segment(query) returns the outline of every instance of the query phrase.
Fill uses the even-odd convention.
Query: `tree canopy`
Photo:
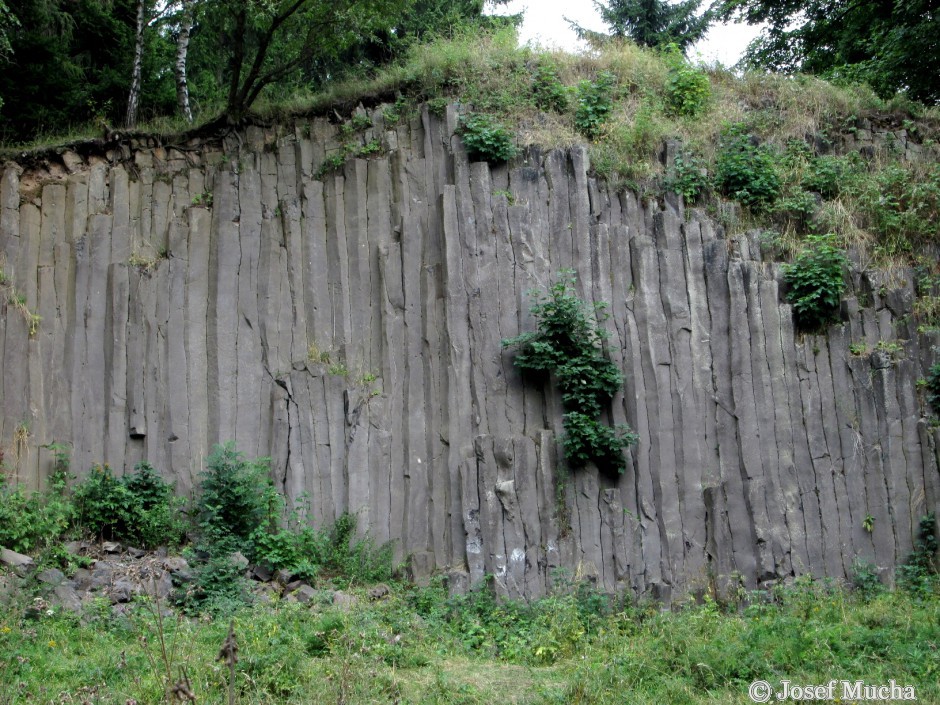
[[[734,19],[752,24],[768,24],[763,33],[748,49],[744,62],[748,66],[786,72],[803,71],[836,80],[867,82],[883,98],[903,91],[914,99],[933,104],[940,102],[940,6],[936,0],[875,0],[868,2],[853,0],[718,0],[715,8],[722,20]]]
[[[63,132],[96,119],[114,125],[178,114],[224,115],[237,121],[264,95],[283,96],[301,88],[315,90],[350,73],[364,73],[403,54],[409,43],[463,24],[485,27],[508,20],[484,16],[484,5],[504,4],[503,0],[0,0],[0,140],[10,143],[31,140],[42,134]]]
[[[674,44],[684,52],[706,34],[711,20],[710,11],[697,14],[703,0],[686,0],[673,5],[665,0],[592,0],[609,30],[609,36],[622,39],[627,38],[642,46],[659,47]],[[599,39],[605,36],[569,22],[581,38]]]

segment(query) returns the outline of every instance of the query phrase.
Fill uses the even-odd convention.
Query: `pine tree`
[[[604,39],[608,36],[621,39],[627,38],[642,46],[660,47],[675,43],[683,52],[706,34],[712,18],[711,11],[706,11],[700,15],[696,14],[703,0],[686,0],[677,4],[671,4],[663,0],[608,0],[604,2],[593,0],[601,16],[610,31],[609,35],[594,32],[569,21],[580,37],[592,40]]]

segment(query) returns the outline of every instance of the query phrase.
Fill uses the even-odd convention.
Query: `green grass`
[[[371,603],[363,591],[360,605],[345,613],[323,601],[309,606],[282,603],[239,610],[232,619],[239,647],[236,674],[237,702],[246,705],[269,703],[598,703],[747,703],[747,687],[753,680],[822,684],[832,679],[914,685],[920,702],[940,702],[940,601],[936,590],[920,600],[902,591],[877,593],[867,601],[839,589],[804,579],[772,596],[723,609],[712,600],[664,611],[657,605],[615,606],[586,588],[530,604],[498,603],[481,595],[449,599],[444,588],[393,585],[390,597]],[[176,682],[183,667],[199,703],[226,703],[227,668],[215,658],[229,626],[228,620],[157,618],[153,605],[138,604],[127,617],[113,618],[107,605],[99,605],[84,618],[30,609],[26,597],[0,611],[0,700],[6,704],[44,702],[139,703],[159,703],[166,684]]]

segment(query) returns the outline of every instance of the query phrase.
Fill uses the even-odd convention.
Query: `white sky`
[[[514,14],[524,10],[524,21],[519,31],[522,44],[530,41],[546,46],[557,47],[572,51],[584,48],[563,17],[566,17],[587,28],[604,32],[605,28],[593,3],[589,0],[513,0],[508,5],[500,6],[495,14]],[[699,59],[707,63],[719,62],[727,66],[737,63],[748,44],[759,32],[761,28],[744,25],[712,25],[707,36],[690,50],[689,59]]]

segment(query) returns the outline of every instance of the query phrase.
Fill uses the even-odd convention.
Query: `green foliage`
[[[706,72],[693,66],[678,52],[678,47],[674,49],[668,60],[670,68],[665,88],[665,106],[668,114],[681,117],[695,117],[704,112],[709,102],[711,95],[711,90],[709,78]]]
[[[557,67],[552,62],[541,62],[534,68],[532,89],[535,105],[542,110],[559,113],[563,113],[567,111],[569,104],[569,92],[566,86],[560,80]]]
[[[192,205],[196,207],[202,207],[211,208],[213,204],[213,194],[211,191],[207,191],[196,195],[192,198]]]
[[[181,502],[174,497],[172,485],[162,480],[149,463],[143,462],[137,465],[133,474],[120,477],[114,476],[109,466],[95,465],[85,479],[75,486],[72,500],[75,507],[75,523],[77,528],[89,532],[102,539],[126,541],[143,548],[179,543],[185,531],[185,525],[180,518]]]
[[[230,553],[250,546],[250,538],[257,527],[267,525],[273,513],[278,511],[278,497],[269,476],[269,460],[265,458],[249,461],[235,447],[233,442],[215,446],[207,461],[207,468],[202,474],[196,503],[197,519],[200,532],[200,542],[213,553]]]
[[[465,147],[471,159],[497,163],[504,162],[516,156],[518,150],[513,143],[513,133],[492,116],[485,113],[472,113],[461,117],[460,124],[460,133]]]
[[[940,415],[940,363],[935,363],[929,370],[926,379],[926,385],[927,394],[926,399],[929,406],[933,409],[936,414]]]
[[[315,173],[314,178],[318,180],[322,180],[326,176],[341,169],[345,165],[346,157],[345,149],[343,152],[326,157]]]
[[[601,424],[598,420],[605,406],[623,388],[622,374],[601,349],[607,332],[597,326],[584,304],[574,293],[575,275],[571,270],[559,273],[559,279],[546,294],[533,293],[536,301],[531,310],[538,322],[538,330],[503,341],[503,347],[520,347],[515,357],[515,366],[530,372],[553,374],[557,382],[565,409],[565,437],[563,441],[568,461],[576,468],[592,461],[604,468],[615,468],[622,472],[625,467],[623,450],[636,442],[637,438],[624,424],[614,428]],[[593,313],[596,317],[606,308],[606,304],[595,304]]]
[[[777,198],[781,187],[780,178],[775,165],[775,157],[769,148],[755,144],[755,138],[750,135],[746,126],[740,123],[731,126],[723,133],[719,145],[715,168],[715,183],[719,190],[726,195],[754,209],[764,208]]]
[[[802,179],[802,189],[820,194],[824,199],[831,199],[839,195],[840,189],[840,182],[847,170],[847,161],[844,157],[820,156],[811,159]]]
[[[938,543],[935,530],[936,522],[935,515],[931,513],[920,518],[913,550],[906,563],[897,568],[898,584],[903,588],[923,597],[935,596],[940,594],[940,580],[938,576],[937,559]]]
[[[856,199],[860,210],[872,228],[880,234],[880,246],[889,254],[909,253],[919,246],[936,241],[937,223],[940,219],[940,165],[933,164],[923,171],[916,166],[907,164],[891,164],[866,177],[859,175],[844,186],[848,193]]]
[[[595,2],[603,20],[610,30],[610,36],[622,39],[628,38],[640,46],[659,47],[675,44],[683,51],[704,36],[713,17],[710,11],[696,15],[703,0],[686,0],[676,3],[671,3],[664,0],[608,0],[604,2]],[[599,39],[605,36],[571,23],[581,38]]]
[[[578,88],[578,99],[575,117],[575,127],[582,135],[591,140],[599,138],[613,107],[613,90],[616,80],[615,75],[607,70],[598,75],[594,81],[581,81]]]
[[[622,472],[624,467],[623,452],[625,448],[637,443],[638,437],[629,426],[622,424],[612,427],[605,425],[598,420],[580,412],[570,412],[564,415],[565,434],[563,442],[566,457],[571,464],[578,467],[592,461],[599,466],[617,468]]]
[[[852,584],[856,592],[860,594],[864,599],[869,599],[884,592],[885,588],[879,577],[877,567],[866,561],[857,558],[853,561],[852,568]]]
[[[66,474],[58,473],[51,477],[48,491],[44,493],[35,492],[30,493],[20,486],[11,486],[6,483],[0,484],[0,546],[22,553],[35,553],[48,550],[62,537],[72,522],[74,512],[72,504],[66,494]]]
[[[940,58],[935,45],[938,20],[931,0],[912,0],[908,2],[874,2],[858,3],[846,0],[722,0],[715,5],[721,20],[736,18],[754,25],[763,25],[762,35],[751,44],[743,61],[747,66],[789,73],[800,71],[820,75],[845,83],[867,83],[884,99],[901,90],[915,100],[936,104],[940,98],[940,88],[934,78],[940,71]]]
[[[694,202],[700,198],[708,188],[709,181],[704,161],[694,153],[681,150],[675,156],[673,165],[666,178],[664,186],[668,189],[681,194],[689,202]]]
[[[807,240],[807,248],[800,253],[792,264],[784,265],[784,279],[788,286],[787,299],[792,303],[797,324],[802,330],[816,331],[836,318],[845,284],[843,269],[847,263],[844,254],[831,243],[830,236],[810,236]]]

